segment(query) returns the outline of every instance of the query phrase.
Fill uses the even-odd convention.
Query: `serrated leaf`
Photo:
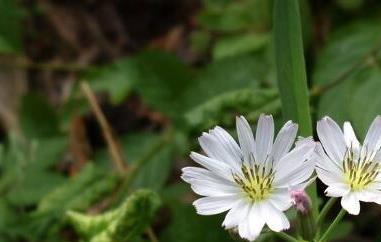
[[[142,234],[145,229],[150,223],[156,211],[161,205],[160,199],[156,193],[148,190],[139,190],[130,195],[122,205],[113,210],[100,215],[90,216],[81,214],[71,211],[67,213],[69,220],[85,241],[96,242],[120,242],[135,241],[134,239]]]
[[[107,176],[105,172],[96,168],[93,164],[90,163],[85,166],[79,174],[73,177],[67,182],[61,186],[58,187],[41,199],[38,205],[36,212],[38,214],[55,211],[63,211],[70,209],[82,210],[88,207],[93,202],[100,197],[114,188],[117,180],[115,176]]]

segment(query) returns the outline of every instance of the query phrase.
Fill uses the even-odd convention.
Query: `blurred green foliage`
[[[20,122],[20,133],[8,133],[0,149],[0,242],[25,241],[31,242],[90,241],[94,242],[125,241],[141,242],[149,241],[146,231],[149,226],[155,231],[160,241],[171,242],[228,242],[234,239],[221,227],[222,216],[198,216],[190,203],[195,198],[188,187],[179,180],[180,169],[187,164],[187,156],[190,150],[197,149],[196,136],[218,124],[232,131],[235,116],[243,114],[253,123],[261,112],[272,113],[279,124],[281,105],[275,82],[273,48],[271,27],[272,0],[204,0],[202,7],[195,18],[197,25],[188,35],[193,52],[206,57],[203,63],[191,66],[173,54],[157,50],[146,50],[89,68],[80,73],[79,79],[88,81],[96,93],[107,93],[111,107],[118,107],[137,94],[145,106],[163,116],[163,124],[158,128],[137,129],[120,134],[121,149],[126,156],[128,166],[134,168],[134,173],[122,176],[112,168],[107,148],[97,146],[91,161],[71,175],[67,175],[67,152],[69,148],[68,127],[74,116],[90,114],[90,108],[79,88],[75,88],[68,99],[59,107],[53,106],[44,96],[34,93],[28,93],[22,98],[19,112]],[[318,23],[319,19],[308,11],[318,11],[310,7],[311,1],[302,1],[302,13],[309,86],[314,96],[311,105],[316,119],[328,114],[339,122],[351,120],[362,138],[372,118],[381,113],[380,32],[380,7],[368,6],[367,1],[337,1],[327,4],[327,21],[333,23],[327,27]],[[23,39],[26,31],[22,24],[33,11],[23,7],[12,0],[0,0],[0,54],[23,54]],[[353,226],[349,223],[343,223],[336,235],[339,240],[351,233]],[[313,35],[319,31],[327,35],[320,39]],[[277,241],[266,234],[261,241]],[[375,16],[367,16],[366,11],[372,7]]]

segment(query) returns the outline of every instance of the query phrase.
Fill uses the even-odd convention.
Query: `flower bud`
[[[292,202],[297,211],[304,215],[308,215],[306,214],[309,213],[311,208],[311,201],[308,195],[302,190],[292,190],[290,193],[292,200]]]

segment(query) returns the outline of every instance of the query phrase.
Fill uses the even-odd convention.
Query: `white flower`
[[[342,197],[341,202],[342,207],[351,214],[358,215],[360,211],[360,201],[367,202],[375,202],[381,204],[381,181],[380,168],[381,154],[380,150],[381,142],[381,117],[378,115],[371,125],[364,140],[363,145],[360,144],[356,137],[350,122],[345,122],[342,131],[338,125],[330,118],[326,117],[317,123],[317,132],[321,143],[316,146],[316,171],[320,180],[328,186],[326,190],[326,195],[332,197]]]
[[[182,179],[191,184],[193,191],[204,197],[197,200],[193,203],[198,213],[202,215],[212,215],[228,211],[222,225],[227,229],[236,229],[241,237],[250,240],[255,240],[266,223],[271,230],[278,232],[289,228],[289,221],[283,212],[292,206],[292,201],[289,191],[290,187],[296,187],[303,188],[304,184],[310,177],[314,169],[314,162],[308,158],[313,154],[315,143],[310,139],[303,140],[291,151],[297,132],[297,125],[289,121],[282,127],[274,142],[274,124],[272,116],[261,115],[258,122],[255,140],[250,126],[243,116],[237,117],[236,121],[239,145],[235,141],[230,134],[220,127],[216,127],[203,135],[199,138],[200,145],[207,156],[192,152],[190,157],[203,167],[189,167],[183,168]]]

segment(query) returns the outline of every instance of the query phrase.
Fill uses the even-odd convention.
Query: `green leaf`
[[[22,32],[23,30],[22,25],[23,15],[24,17],[23,11],[14,0],[1,0],[0,3],[0,53],[20,53],[22,50]]]
[[[316,67],[313,76],[314,83],[320,85],[333,82],[338,79],[350,70],[354,69],[362,63],[366,62],[372,51],[377,49],[381,44],[381,38],[378,32],[380,24],[380,21],[365,21],[361,22],[355,22],[341,28],[332,34],[328,40],[326,45],[318,55]]]
[[[381,84],[381,73],[379,69],[375,67],[369,74],[368,78],[359,85],[352,93],[352,99],[348,106],[350,115],[350,117],[359,133],[360,137],[365,137],[366,132],[374,118],[381,113],[381,98],[379,94],[379,88]]]
[[[251,55],[237,57],[227,58],[210,63],[205,69],[200,70],[192,84],[187,90],[183,97],[183,105],[182,107],[183,111],[187,111],[197,105],[201,104],[214,97],[222,94],[228,92],[245,88],[257,88],[261,82],[267,78],[268,68],[267,63],[265,63],[262,57]]]
[[[36,212],[37,214],[41,214],[54,211],[56,213],[59,211],[63,212],[68,209],[82,210],[85,209],[95,201],[110,191],[115,187],[118,180],[114,175],[108,175],[103,171],[96,168],[93,164],[89,163],[79,174],[73,177],[67,182],[61,186],[58,187],[42,198],[38,205]]]
[[[260,34],[250,33],[248,34],[236,35],[228,37],[223,38],[218,41],[214,47],[213,52],[213,59],[220,59],[256,51],[264,47],[269,41],[269,34]]]
[[[137,63],[138,73],[137,80],[133,83],[137,84],[134,87],[142,97],[145,103],[157,110],[174,118],[178,117],[178,112],[182,110],[182,97],[184,93],[192,84],[193,73],[187,66],[174,56],[163,52],[152,51],[148,52],[145,52],[139,55],[135,59]]]
[[[171,204],[172,217],[171,224],[161,233],[160,241],[192,242],[199,241],[209,241],[230,242],[234,241],[229,237],[229,232],[224,230],[221,225],[223,220],[223,216],[203,216],[197,215],[194,207],[188,204],[183,204],[179,202]]]
[[[9,143],[8,148],[5,152],[3,162],[3,175],[0,181],[0,190],[7,190],[6,198],[14,205],[30,205],[35,203],[43,196],[54,188],[62,183],[65,179],[62,175],[52,169],[63,153],[67,146],[66,140],[61,137],[48,138],[33,142],[27,142],[12,134],[9,138]]]
[[[274,31],[273,29],[275,48],[275,56],[277,71],[277,77],[279,90],[282,103],[283,118],[287,120],[292,120],[299,124],[299,134],[303,136],[308,136],[312,135],[311,115],[310,113],[306,71],[305,66],[303,46],[301,26],[298,0],[275,0],[274,11]],[[308,192],[312,201],[314,214],[316,215],[318,211],[317,202],[316,186],[310,186]]]
[[[112,103],[117,104],[121,103],[124,99],[128,96],[132,89],[133,83],[136,79],[136,65],[133,59],[123,58],[109,65],[97,68],[91,71],[84,76],[84,79],[89,80],[91,87],[94,91],[106,91],[110,96]]]
[[[35,94],[28,94],[22,98],[21,104],[20,117],[20,124],[24,135],[30,138],[41,138],[55,136],[60,133],[59,132],[57,114],[53,108],[42,96]]]
[[[380,77],[378,63],[380,59],[381,37],[374,31],[377,31],[379,22],[359,22],[350,24],[333,33],[331,39],[318,57],[317,66],[314,74],[315,82],[321,85],[333,85],[328,91],[324,92],[319,101],[319,107],[318,111],[319,117],[329,115],[341,124],[345,121],[351,121],[357,131],[357,135],[364,137],[366,131],[371,122],[380,111],[377,107],[379,102],[377,94],[370,95],[377,86],[377,78]]]
[[[185,119],[189,127],[199,133],[203,130],[206,130],[217,124],[227,127],[233,127],[234,115],[243,114],[250,121],[256,121],[261,113],[271,113],[275,114],[279,111],[281,106],[277,91],[270,89],[244,89],[225,93],[210,99],[206,102],[194,108],[185,114]]]
[[[262,30],[267,28],[270,22],[271,14],[270,1],[264,0],[246,0],[242,1],[207,1],[206,6],[198,16],[198,20],[203,28],[214,31],[228,32],[237,31],[241,31],[251,29],[255,29]]]
[[[122,205],[115,209],[106,213],[94,216],[90,216],[71,211],[67,213],[69,220],[77,231],[85,241],[96,242],[119,242],[136,241],[136,238],[140,236],[151,222],[157,210],[161,205],[160,199],[156,193],[148,190],[139,190],[130,195]]]
[[[161,149],[144,164],[139,171],[131,185],[134,188],[149,188],[157,191],[161,189],[168,178],[173,159],[171,157],[171,146],[166,146]],[[130,165],[134,165],[138,160],[151,150],[154,145],[161,139],[160,135],[149,133],[136,133],[123,136],[121,139],[122,148]],[[108,163],[109,157],[106,149],[96,154],[96,160]]]

